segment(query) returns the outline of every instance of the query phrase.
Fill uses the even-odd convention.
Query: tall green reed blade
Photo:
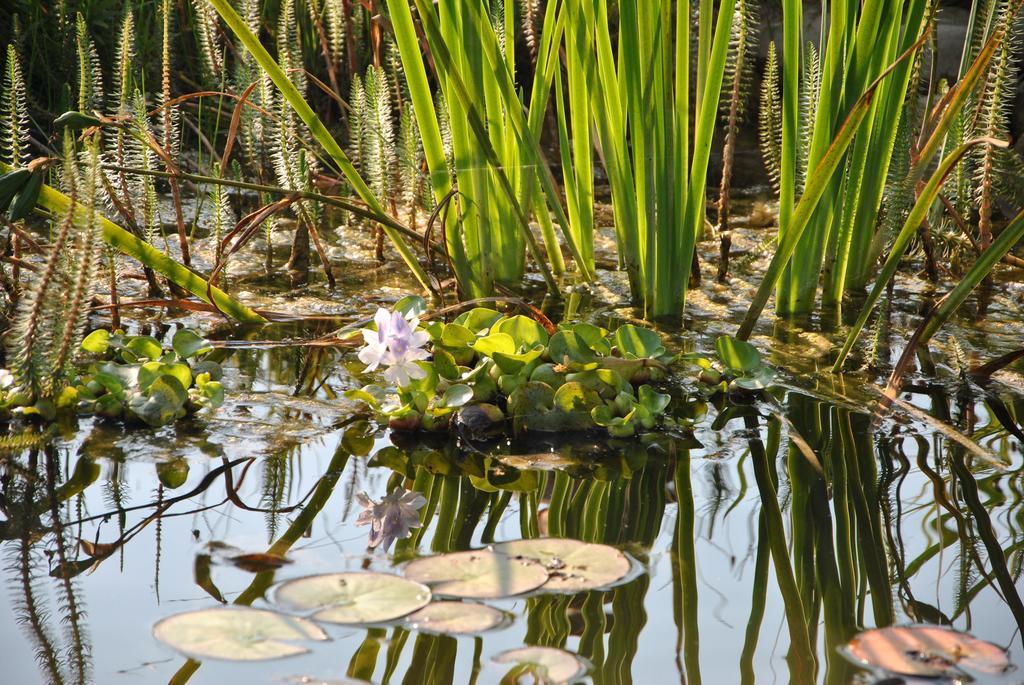
[[[259,39],[237,13],[228,0],[208,0],[230,29],[239,39],[260,66],[270,77],[288,103],[307,127],[312,135],[328,154],[362,200],[376,213],[386,215],[386,210],[374,195],[340,146],[314,111],[302,96],[290,78],[265,49]],[[407,243],[399,233],[389,226],[384,226],[384,230],[403,260],[423,288],[430,290],[430,280]]]
[[[387,5],[407,84],[409,88],[411,101],[421,136],[434,201],[439,204],[452,192],[453,186],[446,158],[439,117],[435,107],[420,49],[419,42],[409,5],[408,0],[387,0]],[[459,229],[454,213],[450,213],[444,228],[445,240],[457,279],[468,294],[473,292],[472,265],[467,262],[464,246],[459,236]]]
[[[98,216],[102,239],[110,245],[164,276],[177,285],[190,292],[200,299],[215,306],[226,315],[242,323],[265,323],[264,318],[216,287],[212,287],[201,277],[144,241],[102,216]],[[38,200],[38,205],[56,215],[69,211],[73,204],[76,212],[82,215],[82,220],[86,219],[86,213],[92,211],[80,203],[74,204],[70,198],[52,187],[43,185]],[[0,174],[12,171],[12,167],[0,162]]]
[[[485,123],[486,109],[482,115],[470,86],[479,87],[479,78],[462,66],[452,48],[458,45],[459,35],[452,33],[453,26],[443,23],[435,10],[422,0],[416,0],[416,5],[430,49],[442,82],[446,82],[449,90],[446,99],[455,124],[452,105],[456,103],[465,116],[468,129],[496,183],[502,199],[511,209],[526,246],[552,291],[557,293],[557,286],[529,227],[526,210],[504,169]],[[568,247],[584,277],[590,280],[593,275],[588,271],[579,249],[567,228],[569,223],[557,192],[552,174],[545,161],[537,139],[529,130],[509,68],[494,30],[480,6],[479,0],[449,0],[441,5],[447,15],[461,16],[467,25],[475,27],[474,39],[478,39],[484,62],[476,66],[488,83],[498,87],[490,98],[499,98],[508,137],[503,141],[517,149],[521,162],[536,167],[545,196],[561,227]]]
[[[805,313],[813,307],[823,266],[827,276],[826,301],[835,300],[831,293],[845,284],[845,260],[862,189],[871,198],[880,195],[889,161],[899,108],[904,100],[914,59],[896,66],[894,75],[877,85],[876,97],[853,144],[853,151],[845,160],[846,173],[831,178],[820,204],[812,215],[777,291],[776,310],[784,314]],[[908,3],[885,0],[873,0],[861,4],[840,0],[831,6],[829,29],[823,51],[822,74],[808,156],[808,172],[826,154],[842,119],[868,84],[898,55],[917,43],[924,28],[926,0],[914,0]],[[863,226],[867,231],[873,228],[874,221],[871,215]],[[780,233],[786,233],[788,226],[780,223]],[[842,263],[835,266],[837,252]]]
[[[855,342],[859,337],[867,320],[885,288],[896,272],[907,247],[937,196],[948,175],[970,149],[977,145],[988,144],[1006,148],[1007,142],[990,139],[976,139],[965,143],[952,152],[942,161],[920,193],[901,230],[890,249],[890,253],[882,267],[856,321],[852,327],[832,368],[833,372],[839,372]]]
[[[808,176],[804,191],[794,210],[790,225],[785,232],[781,232],[776,251],[739,329],[736,337],[743,340],[748,339],[773,290],[783,274],[783,270],[795,252],[801,236],[855,135],[870,109],[877,88],[903,60],[909,59],[923,43],[923,36],[882,73],[863,93],[851,108],[844,122],[822,158]]]
[[[705,180],[726,63],[735,0],[722,2],[717,20],[713,22],[712,3],[703,1],[698,40],[698,101],[692,109],[696,125],[690,134],[690,4],[662,0],[641,2],[626,0],[619,5],[618,46],[614,48],[607,0],[568,0],[566,7],[574,31],[582,32],[593,56],[582,63],[582,68],[568,70],[569,88],[589,86],[591,115],[611,187],[620,259],[628,275],[634,301],[643,304],[647,316],[678,316],[683,309],[695,243],[703,228]]]

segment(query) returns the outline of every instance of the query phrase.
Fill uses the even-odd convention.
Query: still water
[[[544,439],[477,446],[408,438],[353,418],[341,392],[358,384],[354,355],[317,348],[241,348],[226,359],[229,401],[219,412],[156,431],[85,421],[0,460],[0,551],[4,592],[0,594],[0,683],[499,683],[509,669],[491,657],[521,644],[559,646],[588,659],[592,683],[872,683],[872,675],[851,666],[838,649],[862,628],[914,622],[948,624],[1006,648],[1013,662],[1024,665],[1022,575],[1024,562],[1024,460],[1020,423],[1024,402],[1013,374],[980,385],[939,366],[914,380],[898,406],[879,423],[872,416],[877,397],[864,380],[840,382],[816,371],[805,339],[779,335],[757,339],[783,371],[773,404],[697,401],[685,369],[680,368],[673,411],[694,421],[693,434],[639,441]],[[414,556],[543,534],[613,544],[637,560],[637,572],[620,587],[570,596],[530,596],[491,602],[514,617],[506,628],[458,640],[409,629],[400,621],[367,629],[326,626],[332,641],[313,644],[308,654],[265,663],[193,662],[155,641],[151,627],[169,614],[228,603],[268,606],[269,588],[288,578],[342,570],[394,570]],[[428,497],[423,532],[385,552],[367,553],[367,528],[356,526],[359,492],[378,499],[399,483]],[[286,553],[289,563],[279,568],[238,567],[230,557],[269,550]],[[804,436],[818,463],[793,444],[793,434]],[[168,336],[176,324],[147,331]],[[1021,670],[998,682],[1024,681]]]

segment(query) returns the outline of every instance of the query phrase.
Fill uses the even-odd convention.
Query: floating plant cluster
[[[219,363],[203,358],[211,349],[205,340],[192,331],[181,329],[174,335],[170,347],[166,348],[152,336],[135,336],[99,329],[86,336],[81,345],[86,358],[69,384],[51,394],[33,391],[8,370],[0,371],[1,410],[9,414],[52,421],[64,413],[75,413],[158,426],[166,425],[206,407],[217,408],[224,402],[224,391],[220,381],[222,371]]]
[[[251,661],[277,658],[309,652],[301,643],[329,639],[319,624],[366,626],[398,623],[419,631],[448,635],[475,635],[511,625],[510,614],[482,602],[539,593],[570,594],[612,587],[632,577],[635,563],[624,553],[611,546],[568,539],[540,538],[502,542],[483,549],[421,557],[405,565],[401,575],[369,571],[343,572],[301,577],[280,583],[271,598],[280,611],[225,606],[171,615],[155,625],[154,634],[159,640],[191,657]],[[532,674],[538,683],[568,683],[586,674],[587,662],[571,652],[553,648],[529,646],[496,654],[493,661],[512,664],[520,675]]]
[[[358,354],[368,373],[382,368],[387,385],[373,384],[346,393],[348,398],[361,401],[395,430],[453,431],[476,440],[502,433],[509,422],[514,431],[564,432],[602,430],[614,437],[626,437],[674,424],[664,413],[672,398],[656,390],[653,383],[665,380],[671,358],[657,333],[628,323],[612,332],[590,323],[543,323],[523,315],[507,316],[490,309],[473,308],[448,323],[437,321],[419,322],[426,305],[421,298],[404,298],[393,311],[378,309],[373,326],[362,331],[365,344]]]

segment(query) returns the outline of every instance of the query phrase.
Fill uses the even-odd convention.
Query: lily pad
[[[286,582],[279,586],[274,596],[275,602],[297,610],[321,609],[312,617],[319,621],[344,624],[382,623],[405,616],[427,605],[431,599],[431,591],[423,585],[393,574],[369,572],[345,572],[304,577]]]
[[[478,599],[495,599],[523,594],[544,585],[548,580],[548,572],[541,563],[528,559],[519,559],[487,550],[473,550],[420,558],[409,563],[403,571],[407,579],[429,586],[434,594],[452,597]]]
[[[557,592],[582,592],[611,585],[621,580],[629,574],[632,565],[628,557],[616,548],[604,544],[586,543],[573,539],[541,538],[505,542],[493,545],[496,552],[516,557],[532,559],[544,565],[551,577],[542,589]]]
[[[192,657],[221,659],[237,661],[254,661],[272,659],[307,653],[308,649],[293,642],[306,640],[321,641],[329,639],[323,630],[309,620],[257,609],[219,607],[174,615],[161,620],[154,628],[154,636],[162,642]]]
[[[450,601],[432,602],[406,619],[417,629],[426,632],[441,634],[456,634],[460,635],[477,634],[494,629],[506,623],[507,617],[502,611],[482,604]]]
[[[940,626],[921,625],[917,626],[894,626],[864,631],[856,636],[848,643],[845,652],[850,659],[859,665],[902,675],[929,677],[949,677],[964,673],[1002,674],[1009,666],[1007,655],[1002,648],[962,632]]]
[[[507,682],[519,682],[522,676],[531,675],[536,682],[552,685],[573,682],[587,674],[588,666],[583,660],[571,652],[551,647],[530,646],[506,651],[494,656],[492,660],[498,663],[516,664],[518,677]]]

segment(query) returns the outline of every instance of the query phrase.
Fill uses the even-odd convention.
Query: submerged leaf
[[[238,661],[253,661],[271,659],[306,653],[308,649],[293,642],[303,640],[323,641],[328,639],[326,634],[312,622],[302,618],[288,616],[265,610],[221,607],[177,614],[161,620],[154,628],[154,637],[187,655],[198,658],[213,658]]]
[[[846,647],[845,653],[855,662],[862,666],[905,675],[929,677],[955,676],[961,673],[1001,674],[1009,667],[1008,657],[1002,648],[962,632],[941,626],[922,625],[918,626],[895,626],[864,631],[853,638]]]
[[[514,557],[532,559],[545,566],[551,577],[542,589],[557,592],[582,592],[611,585],[627,576],[633,566],[627,557],[619,550],[607,545],[583,542],[571,539],[542,538],[518,540],[500,543],[494,546],[494,551]]]
[[[407,565],[404,571],[406,578],[427,585],[435,594],[461,598],[492,599],[514,596],[528,592],[542,586],[548,579],[548,572],[540,563],[527,559],[518,559],[488,550],[473,550],[420,558]]]
[[[588,669],[587,664],[575,654],[558,648],[532,646],[505,651],[493,657],[494,662],[516,664],[519,668],[516,679],[507,682],[520,682],[521,676],[530,675],[534,678],[532,682],[550,685],[573,682],[584,676]]]
[[[491,630],[504,624],[507,618],[503,611],[481,604],[449,601],[433,602],[422,609],[407,617],[407,621],[416,629],[421,631],[440,634],[476,634]]]
[[[399,618],[426,606],[431,600],[431,591],[422,584],[392,574],[369,572],[347,572],[304,577],[283,583],[274,594],[274,602],[299,610],[321,609],[312,618],[322,622],[349,624],[380,623]]]

